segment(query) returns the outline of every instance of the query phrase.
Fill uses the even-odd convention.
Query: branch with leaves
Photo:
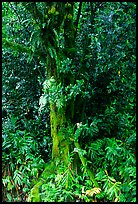
[[[5,47],[10,48],[14,51],[19,52],[28,53],[26,54],[31,54],[32,52],[30,47],[25,46],[25,45],[14,42],[12,42],[6,39],[7,38],[2,38],[2,42]]]

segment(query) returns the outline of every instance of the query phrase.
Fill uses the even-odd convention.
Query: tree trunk
[[[52,159],[55,163],[56,164],[60,163],[58,162],[64,162],[62,163],[67,164],[68,157],[69,151],[69,145],[65,132],[67,123],[65,115],[64,109],[59,112],[56,106],[52,104],[50,104],[50,114],[51,132],[51,136],[53,140],[52,155]]]
[[[74,115],[74,101],[72,100],[68,106],[65,105],[59,110],[55,103],[50,101],[50,113],[51,135],[53,143],[52,150],[52,159],[50,163],[46,167],[44,171],[33,188],[29,197],[29,201],[34,202],[40,202],[41,200],[39,194],[39,188],[51,173],[55,173],[58,172],[58,168],[59,164],[63,164],[64,166],[68,167],[68,158],[69,154],[73,149],[74,147],[79,148],[80,153],[81,149],[77,141],[74,144],[74,125],[73,121]],[[51,50],[47,57],[47,75],[49,79],[53,77],[56,82],[63,84],[63,86],[74,85],[75,81],[73,74],[70,72],[68,76],[68,82],[65,81],[66,77],[67,76],[61,77],[58,72],[60,68],[56,61],[58,57],[58,60],[63,57],[67,58],[67,57],[72,59],[74,54],[75,42],[75,38],[76,32],[75,26],[73,22],[73,4],[75,4],[71,2],[66,4],[64,2],[62,6],[64,17],[64,42],[65,40],[64,48],[62,51],[63,56],[61,58],[61,53],[58,53],[57,45],[54,43],[53,45],[53,39],[49,38],[50,46]],[[95,186],[99,186],[95,181],[93,172],[87,167],[86,160],[79,152],[74,159],[77,163],[76,162],[72,163],[72,167],[75,171],[77,173],[78,164],[82,163],[82,164],[86,169],[91,179]],[[53,2],[54,6],[58,6],[55,8],[59,9],[61,14],[60,8],[56,2]],[[56,52],[55,57],[52,56],[51,53],[54,49]],[[80,4],[79,15],[80,15],[81,6]],[[62,23],[61,18],[60,19],[60,23]],[[77,17],[77,21],[80,19]],[[54,24],[52,28],[54,30]],[[55,41],[56,43],[56,38]],[[50,174],[49,172],[50,169]]]

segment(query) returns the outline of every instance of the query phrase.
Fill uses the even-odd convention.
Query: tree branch
[[[2,44],[6,47],[11,49],[16,52],[22,53],[26,53],[28,55],[32,55],[40,58],[41,56],[41,60],[46,58],[45,57],[44,54],[40,51],[38,49],[36,53],[36,50],[34,53],[31,48],[32,47],[28,47],[22,44],[21,44],[14,42],[8,41],[7,39],[3,38],[2,39]]]
[[[23,45],[24,44],[19,44],[15,42],[11,42],[4,38],[2,38],[2,41],[3,45],[6,45],[4,46],[12,49],[17,52],[22,52],[30,54],[32,53],[31,48]]]
[[[76,29],[74,36],[76,38],[78,26],[80,15],[81,14],[82,2],[80,2],[78,11],[77,18],[75,23]]]

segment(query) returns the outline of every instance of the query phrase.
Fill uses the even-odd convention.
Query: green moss
[[[40,194],[39,190],[43,183],[46,183],[49,176],[55,173],[56,169],[56,165],[52,162],[47,164],[46,164],[45,168],[43,172],[40,176],[38,180],[34,186],[31,190],[30,195],[28,199],[28,202],[40,202],[41,200]]]
[[[42,184],[42,181],[39,181],[31,190],[30,195],[28,199],[28,202],[40,202],[41,200],[40,199],[39,188]]]
[[[46,180],[50,175],[55,173],[56,168],[56,164],[55,166],[54,162],[52,162],[47,164],[46,164],[45,168],[41,175],[40,174],[40,179]]]
[[[53,140],[52,155],[52,159],[55,160],[60,160],[66,163],[68,155],[69,149],[69,145],[65,136],[65,131],[66,119],[65,117],[64,110],[60,110],[60,113],[57,109],[53,104],[50,104],[50,113],[51,131],[51,135]]]

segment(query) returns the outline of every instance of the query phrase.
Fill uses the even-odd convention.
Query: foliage
[[[132,201],[135,202],[136,190],[135,182],[136,176],[136,169],[135,164],[136,166],[135,156],[129,156],[132,155],[132,150],[127,149],[125,144],[122,141],[118,140],[106,138],[107,139],[99,139],[93,143],[88,148],[88,153],[90,164],[95,167],[97,173],[96,175],[96,179],[100,185],[100,188],[92,188],[92,183],[90,182],[88,174],[84,171],[83,177],[73,171],[71,167],[71,162],[69,162],[69,166],[66,168],[62,166],[61,167],[58,174],[50,176],[49,181],[42,186],[41,194],[41,198],[43,202],[47,202],[54,201],[59,202],[64,201],[62,202],[69,201],[75,201],[75,200],[88,202],[95,201],[100,201],[101,199],[105,201],[124,202],[128,202]],[[71,161],[73,158],[73,153],[72,156],[69,160]],[[124,170],[124,165],[126,167]],[[83,172],[83,168],[81,167],[81,168]],[[73,150],[76,152],[76,149]],[[129,145],[131,146],[131,142]]]
[[[51,159],[52,142],[51,133],[52,124],[50,124],[50,104],[56,107],[55,115],[59,113],[65,117],[65,123],[57,124],[54,130],[58,132],[58,128],[63,134],[63,138],[68,141],[70,151],[67,156],[67,165],[60,163],[57,170],[42,182],[39,193],[42,202],[69,202],[73,201],[80,202],[96,202],[100,201],[123,202],[136,202],[136,134],[136,40],[136,2],[12,2],[2,2],[2,70],[3,74],[2,81],[2,124],[3,128],[2,137],[2,175],[3,201],[26,201],[34,184],[45,167],[45,163]],[[99,186],[95,186],[90,177],[90,170],[95,179]],[[65,143],[60,141],[57,146]]]
[[[31,133],[24,130],[24,131],[19,129],[19,125],[17,123],[17,118],[16,118],[12,116],[12,117],[7,120],[4,125],[3,134],[3,138],[2,136],[3,142],[2,148],[3,150],[2,158],[3,164],[3,182],[4,188],[7,188],[8,193],[9,191],[13,192],[12,197],[10,201],[16,201],[17,197],[19,197],[20,199],[20,195],[27,192],[30,188],[32,184],[31,185],[31,180],[33,179],[35,180],[43,169],[44,167],[44,162],[40,155],[40,151],[38,147],[38,143],[37,142]],[[15,192],[17,193],[16,197],[13,196],[15,196]]]
[[[136,158],[134,152],[134,151],[131,147],[131,142],[129,143],[125,143],[120,140],[116,140],[113,138],[111,139],[107,138],[103,140],[99,139],[93,143],[92,143],[90,147],[88,147],[88,154],[91,158],[91,160],[96,162],[91,163],[93,164],[91,165],[98,166],[97,171],[97,175],[96,179],[100,182],[103,187],[105,194],[106,198],[110,200],[124,201],[128,202],[135,199],[134,198],[136,192],[136,188],[135,184],[131,186],[131,182],[133,183],[136,177]],[[130,189],[132,190],[132,194],[128,196],[128,192],[127,190],[125,191],[123,186],[128,186],[130,193]],[[133,135],[133,139],[135,140],[135,135]],[[125,165],[125,170],[124,168]],[[123,199],[124,196],[124,200]]]

